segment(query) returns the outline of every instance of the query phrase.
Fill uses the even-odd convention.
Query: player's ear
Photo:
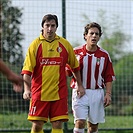
[[[85,33],[84,38],[86,41],[87,39],[87,35]]]
[[[42,26],[41,32],[43,32],[44,28]]]

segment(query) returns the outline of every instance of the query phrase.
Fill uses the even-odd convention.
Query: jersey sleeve
[[[69,67],[70,65],[71,71],[76,72],[74,71],[80,70],[79,63],[77,59],[73,49],[71,45],[69,45],[69,50],[68,63]],[[68,67],[67,66],[67,68],[68,68]]]
[[[69,77],[73,76],[72,72],[73,72],[71,68],[67,63],[65,67],[66,76],[70,76]]]
[[[36,64],[36,50],[35,52],[36,47],[35,49],[36,45],[34,44],[36,44],[36,40],[34,40],[30,45],[26,54],[26,55],[23,66],[21,74],[24,75],[22,74],[27,74],[31,76],[33,71]]]
[[[110,57],[109,54],[107,60],[107,65],[105,69],[105,78],[104,76],[105,82],[104,80],[105,83],[114,81],[115,79],[116,81],[114,72],[113,68],[113,65]]]

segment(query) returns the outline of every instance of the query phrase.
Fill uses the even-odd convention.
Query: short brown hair
[[[84,34],[84,38],[86,41],[85,36],[86,35],[88,34],[88,30],[91,28],[95,28],[94,27],[98,28],[99,32],[99,36],[103,35],[102,34],[101,26],[97,23],[95,22],[91,22],[93,23],[87,24],[84,28],[84,32],[83,36]]]
[[[48,14],[44,16],[42,20],[41,26],[43,27],[43,23],[44,25],[45,21],[49,21],[53,19],[54,19],[56,23],[56,27],[58,27],[58,19],[56,15]]]

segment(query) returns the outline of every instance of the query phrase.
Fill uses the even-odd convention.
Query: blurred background
[[[102,26],[103,34],[100,41],[98,45],[102,47],[108,51],[111,57],[113,64],[116,76],[116,80],[113,84],[112,99],[112,105],[106,108],[106,121],[104,124],[100,124],[99,129],[100,133],[107,133],[105,132],[114,133],[118,132],[128,133],[133,132],[133,1],[131,0],[0,0],[0,56],[9,67],[15,72],[19,74],[21,73],[21,68],[22,68],[25,55],[30,44],[35,38],[39,36],[41,29],[41,23],[43,16],[49,13],[57,15],[59,20],[59,26],[57,30],[57,34],[64,37],[71,43],[73,47],[85,44],[83,37],[84,26],[88,23],[93,22],[97,22]],[[31,123],[27,121],[27,115],[29,106],[29,102],[22,99],[22,94],[13,92],[12,85],[1,73],[0,76],[0,132],[23,132],[28,133],[31,127]],[[73,123],[73,119],[71,107],[71,90],[69,87],[69,112],[70,118],[69,122],[64,124],[64,129],[66,133],[72,133]],[[49,123],[44,126],[46,132],[50,132],[51,125]],[[68,88],[69,86],[70,78],[68,78]]]

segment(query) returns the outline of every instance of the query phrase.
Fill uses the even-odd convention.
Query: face
[[[55,33],[57,29],[57,27],[56,23],[54,19],[53,19],[49,21],[45,21],[44,25],[43,23],[43,29],[42,27],[43,31],[43,35],[46,39],[51,40],[53,40],[55,37]]]
[[[89,34],[85,35],[85,40],[86,38],[87,45],[94,46],[96,46],[98,41],[99,41],[100,38],[99,33],[99,29],[95,27],[94,28],[90,28],[88,31],[88,33]]]

